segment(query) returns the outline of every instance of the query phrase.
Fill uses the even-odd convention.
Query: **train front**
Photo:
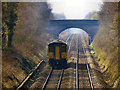
[[[48,55],[49,65],[53,67],[54,68],[66,68],[67,66],[67,44],[65,42],[59,41],[55,41],[48,44]]]

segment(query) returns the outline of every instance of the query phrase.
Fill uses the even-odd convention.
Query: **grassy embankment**
[[[120,16],[120,11],[118,7],[120,7],[120,3],[114,2],[105,2],[103,6],[101,11],[99,13],[99,17],[100,25],[99,30],[92,43],[90,46],[90,47],[95,53],[95,55],[94,56],[96,61],[99,65],[101,69],[101,71],[103,74],[105,82],[113,88],[115,88],[120,87],[120,79],[119,68],[120,70],[119,66],[120,62],[119,64],[119,57],[120,53],[119,50],[120,46],[119,42],[120,40],[119,36],[120,37],[119,33],[118,29],[119,31],[118,25],[119,27]]]

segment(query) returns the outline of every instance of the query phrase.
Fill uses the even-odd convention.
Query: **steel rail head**
[[[68,51],[67,51],[69,55],[69,53],[71,48],[70,48],[72,41],[74,37],[74,35],[72,35],[72,39],[71,39]],[[70,55],[66,56],[69,57],[69,56]]]
[[[85,60],[88,73],[90,84],[92,90],[94,89],[91,76],[89,66],[87,60],[87,59],[85,56]],[[85,50],[83,44],[83,40],[81,44],[82,45],[83,51],[85,55],[86,56]]]
[[[44,86],[43,84],[42,90],[45,90],[47,84],[49,80],[49,78],[50,78],[53,71],[53,68],[52,68],[46,80],[45,81]]]
[[[69,36],[66,41],[67,43],[68,41],[72,35],[69,35]]]
[[[62,69],[60,76],[59,82],[58,83],[57,90],[60,90],[61,82],[62,82],[62,78],[64,73],[64,69]]]
[[[38,63],[36,67],[29,73],[27,77],[25,77],[25,79],[20,83],[16,89],[17,90],[21,89],[23,86],[33,74],[37,69],[44,61],[42,61],[44,60],[40,61],[40,63]]]
[[[78,37],[77,44],[77,51],[78,49],[77,53],[77,57],[76,68],[76,90],[79,90],[79,76],[78,69],[79,57],[79,39]]]

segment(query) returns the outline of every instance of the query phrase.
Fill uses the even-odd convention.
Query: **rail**
[[[44,61],[43,60],[33,69],[35,70],[31,71],[29,75],[20,83],[16,89],[17,90],[18,90],[23,87],[23,86],[27,81],[33,74]]]
[[[66,42],[68,42],[68,41],[72,35],[71,35],[67,38]]]
[[[68,54],[70,52],[70,48],[72,41],[74,37],[74,35],[73,35],[69,45]]]
[[[53,71],[53,68],[52,68],[46,80],[45,81],[44,86],[43,84],[42,90],[45,90],[47,84],[49,80],[49,78],[50,78]]]
[[[78,69],[79,59],[79,39],[78,37],[77,44],[77,49],[78,47],[77,52],[77,56],[76,69],[76,90],[79,90],[79,75],[78,71],[79,67]]]
[[[57,90],[60,90],[61,82],[62,82],[62,78],[64,73],[64,69],[63,68],[60,76],[60,77],[57,88]]]
[[[85,60],[88,73],[90,84],[92,90],[94,89],[91,76],[89,67],[86,56],[85,59]],[[85,50],[83,44],[84,43],[81,43],[83,50],[85,57],[86,55]]]
[[[44,84],[42,88],[42,90],[46,90],[45,89],[48,83],[54,69],[52,68],[46,79]],[[61,82],[62,82],[62,78],[64,73],[64,69],[63,68],[60,74],[60,76],[57,86],[57,90],[60,90]]]

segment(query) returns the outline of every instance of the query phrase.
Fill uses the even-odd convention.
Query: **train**
[[[66,68],[67,66],[67,55],[68,47],[67,43],[61,40],[55,40],[51,42],[48,44],[48,59],[49,65],[53,68]]]

